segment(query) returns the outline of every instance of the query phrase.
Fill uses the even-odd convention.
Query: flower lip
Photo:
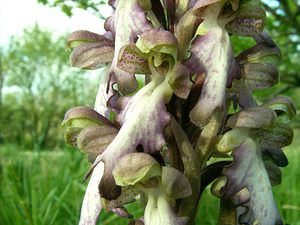
[[[165,30],[157,29],[150,29],[141,34],[136,44],[141,51],[145,53],[149,53],[151,51],[157,51],[163,53],[172,55],[175,59],[176,61],[177,55],[177,48],[179,45],[177,40],[173,33],[170,32]]]
[[[109,126],[115,127],[117,126],[105,117],[98,113],[93,109],[89,107],[82,106],[78,106],[70,109],[66,112],[64,119],[62,123],[63,126],[66,125],[75,119],[80,119],[85,118],[90,120],[96,123],[101,124],[101,123],[105,124]]]
[[[108,39],[102,35],[88,31],[84,30],[79,30],[74,32],[73,32],[68,36],[67,41],[67,46],[72,49],[77,47],[81,44],[88,43],[102,43],[108,46],[114,47],[114,42]]]
[[[160,176],[161,174],[161,169],[159,163],[152,157],[148,154],[144,153],[131,153],[122,157],[116,165],[113,171],[113,174],[117,185],[123,186],[134,185],[138,183],[143,181],[148,180],[153,177]]]
[[[193,13],[198,16],[202,16],[201,15],[207,6],[214,4],[215,4],[222,1],[223,0],[198,0],[194,6],[193,9]]]

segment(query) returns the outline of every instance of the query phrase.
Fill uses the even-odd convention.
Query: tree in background
[[[279,46],[282,46],[281,51],[282,51],[283,59],[282,65],[280,69],[282,75],[280,80],[286,85],[278,92],[284,93],[289,90],[293,88],[300,88],[300,66],[299,62],[300,54],[300,0],[278,0],[276,1],[265,1],[264,6],[267,10],[269,14],[269,18],[267,26],[268,30],[274,38]]]
[[[68,1],[62,0],[37,0],[39,3],[50,6],[51,7],[60,7],[61,9],[66,15],[71,16],[72,14],[72,9],[75,8],[80,8],[91,11],[94,15],[95,14],[101,18],[104,19],[104,18],[99,10],[99,6],[107,3],[107,0],[66,0]]]
[[[264,5],[269,15],[269,19],[266,26],[267,30],[271,34],[275,41],[281,48],[282,59],[283,59],[279,68],[281,76],[280,85],[265,93],[271,98],[278,94],[283,95],[287,95],[291,97],[295,100],[295,105],[298,112],[300,109],[300,102],[296,100],[300,98],[300,66],[299,62],[300,54],[300,0],[274,0],[272,1],[264,1]],[[294,127],[299,129],[300,125],[300,118],[298,115],[294,121]]]
[[[51,32],[43,30],[36,25],[32,28],[24,30],[21,36],[12,38],[9,45],[3,52],[1,58],[1,89],[2,95],[0,105],[3,109],[1,112],[1,136],[4,142],[14,142],[30,149],[41,149],[47,147],[53,147],[61,143],[60,122],[67,107],[84,103],[91,104],[91,99],[87,97],[91,93],[95,94],[96,88],[82,71],[70,69],[69,64],[69,54],[65,50],[65,41],[64,37],[60,37],[54,38]],[[87,85],[91,88],[88,90],[80,88],[83,84]]]

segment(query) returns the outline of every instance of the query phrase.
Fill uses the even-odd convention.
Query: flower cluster
[[[203,190],[212,182],[211,192],[220,199],[220,208],[218,224],[248,224],[279,225],[283,223],[273,198],[272,185],[278,185],[281,181],[281,172],[279,168],[287,165],[287,160],[281,148],[290,144],[293,133],[288,123],[295,113],[294,106],[290,100],[282,97],[277,97],[264,103],[258,103],[252,95],[252,91],[274,86],[278,81],[277,65],[280,59],[280,52],[273,41],[263,30],[266,18],[265,12],[259,0],[110,0],[109,4],[113,9],[113,15],[105,20],[105,33],[101,35],[86,31],[74,31],[68,38],[68,47],[72,48],[71,61],[73,66],[85,69],[95,69],[105,67],[97,95],[94,109],[87,107],[74,107],[66,113],[63,123],[66,129],[65,138],[67,143],[87,153],[92,166],[87,176],[91,175],[82,206],[80,225],[94,225],[102,208],[123,217],[132,218],[130,224],[161,225],[176,225],[193,224]],[[252,37],[257,44],[235,57],[232,50],[230,35]],[[133,218],[124,206],[137,199],[141,200],[144,211],[143,218]]]

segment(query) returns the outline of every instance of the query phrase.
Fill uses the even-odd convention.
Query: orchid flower
[[[280,58],[280,51],[270,37],[263,30],[267,18],[259,0],[168,0],[155,1],[147,0],[112,0],[108,2],[113,10],[112,16],[106,19],[104,27],[106,32],[102,35],[83,30],[74,32],[68,36],[67,45],[71,50],[71,65],[84,69],[97,69],[104,66],[94,108],[79,106],[72,108],[66,114],[62,125],[66,128],[65,137],[66,143],[88,154],[89,161],[93,164],[87,174],[86,179],[90,178],[82,205],[80,225],[94,225],[102,209],[131,220],[130,224],[161,225],[177,225],[194,224],[198,206],[201,202],[201,196],[205,188],[212,182],[211,192],[220,199],[219,224],[283,224],[272,193],[272,186],[280,184],[282,177],[279,167],[285,167],[288,161],[281,149],[291,143],[293,132],[288,123],[295,114],[293,103],[284,97],[277,97],[264,103],[258,103],[253,96],[252,91],[271,87],[279,81],[277,68]],[[230,35],[253,37],[257,44],[234,57]],[[144,217],[140,219],[134,218],[124,207],[137,199],[143,199]],[[137,80],[142,87],[138,89]],[[228,158],[226,161],[217,158]]]

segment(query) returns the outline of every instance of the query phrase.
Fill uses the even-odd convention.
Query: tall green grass
[[[50,152],[44,152],[40,153],[32,152],[18,152],[18,149],[1,147],[1,163],[2,171],[0,177],[0,185],[1,189],[0,196],[0,224],[13,225],[37,225],[76,224],[79,215],[80,201],[85,188],[85,184],[80,183],[80,179],[84,174],[84,169],[87,165],[84,159],[81,155],[73,154],[67,151],[54,153]]]
[[[84,155],[79,152],[72,149],[66,149],[62,151],[54,151],[35,152],[21,151],[14,146],[7,146],[0,146],[0,225],[72,225],[77,224],[80,212],[81,203],[87,183],[82,183],[81,181],[89,165]],[[289,166],[283,169],[283,180],[281,185],[274,188],[274,194],[283,217],[286,223],[293,225],[300,225],[300,156],[297,147],[300,143],[296,137],[294,144],[285,150],[290,162]],[[218,200],[214,197],[206,190],[201,200],[196,224],[203,225],[215,225],[218,212]],[[111,213],[101,212],[99,224],[104,225],[110,224],[117,225],[124,225],[128,224],[128,220],[120,219]],[[137,217],[141,215],[142,211],[137,203],[128,206],[128,210]]]

